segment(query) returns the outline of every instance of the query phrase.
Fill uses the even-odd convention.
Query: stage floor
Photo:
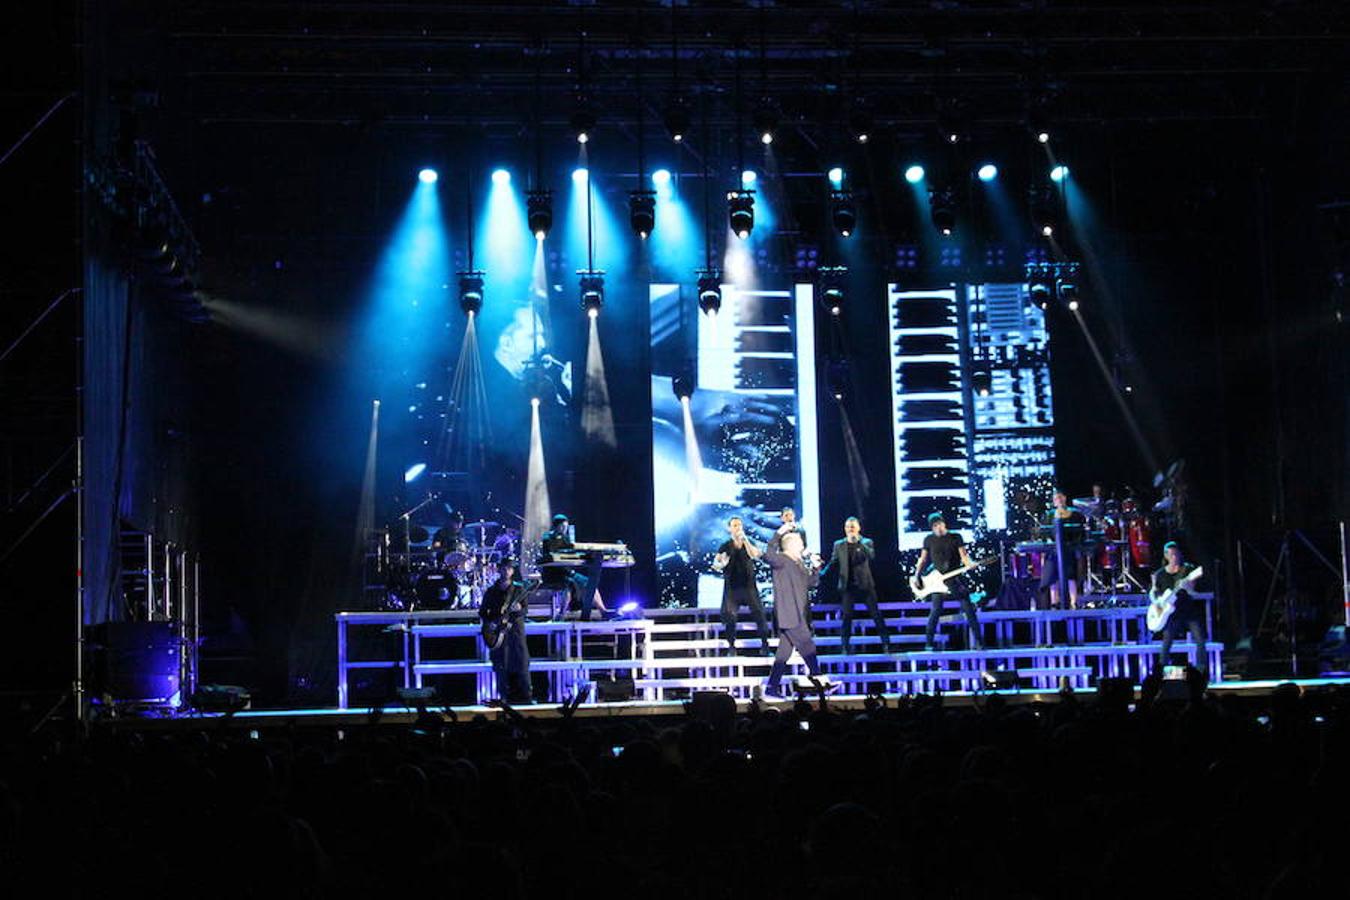
[[[377,725],[414,725],[418,711],[396,703],[382,706],[341,709],[335,707],[246,710],[233,714],[164,711],[106,720],[102,723],[117,728],[150,729],[197,728],[209,723],[210,727],[254,730],[303,727],[353,727]],[[686,700],[633,701],[580,703],[571,714],[578,719],[686,715]],[[447,720],[463,722],[476,718],[497,720],[515,713],[530,719],[562,719],[566,713],[558,703],[540,703],[512,708],[510,712],[494,705],[428,706],[429,711],[445,715]],[[1293,684],[1306,691],[1350,685],[1350,675],[1331,677],[1274,680],[1226,681],[1209,686],[1210,694],[1252,697],[1268,694],[1280,684]],[[1035,688],[984,692],[954,691],[940,694],[945,705],[957,707],[977,706],[996,694],[1009,704],[1057,703],[1061,698],[1059,693]],[[869,701],[868,697],[851,695],[828,697],[828,708],[839,710],[863,710]],[[772,699],[754,700],[735,698],[738,713],[748,712],[754,702],[762,707],[789,708],[796,699]],[[915,700],[912,694],[880,694],[888,704]],[[1092,696],[1092,691],[1078,691],[1079,695]]]

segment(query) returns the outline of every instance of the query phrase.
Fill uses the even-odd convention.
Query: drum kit
[[[382,549],[380,570],[383,574],[383,608],[395,611],[473,609],[480,605],[484,591],[497,579],[500,561],[507,558],[518,558],[521,532],[495,521],[479,520],[467,523],[457,530],[443,527],[407,525],[380,531]]]
[[[1087,591],[1107,593],[1122,590],[1146,590],[1146,586],[1136,572],[1150,568],[1152,561],[1152,521],[1131,494],[1121,501],[1095,497],[1072,499],[1072,507],[1087,520],[1086,528],[1081,525],[1065,525],[1066,537],[1075,543],[1086,562]],[[1009,577],[1022,579],[1039,579],[1044,571],[1047,557],[1055,548],[1052,525],[1037,526],[1036,540],[1017,543],[1008,561]]]

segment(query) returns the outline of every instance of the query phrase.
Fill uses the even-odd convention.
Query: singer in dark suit
[[[832,570],[837,577],[837,586],[842,614],[841,653],[850,653],[851,632],[856,603],[862,603],[866,606],[872,617],[882,644],[882,652],[891,653],[889,633],[879,607],[874,578],[870,567],[875,555],[875,548],[872,540],[861,535],[860,521],[855,517],[849,517],[844,524],[845,537],[834,543],[832,556],[822,575]]]

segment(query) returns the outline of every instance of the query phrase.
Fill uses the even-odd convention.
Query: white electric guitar
[[[1155,633],[1163,630],[1175,611],[1176,605],[1176,595],[1179,590],[1188,589],[1203,573],[1203,567],[1197,566],[1194,570],[1172,587],[1160,594],[1150,591],[1150,604],[1147,610],[1146,619],[1147,626],[1150,631]]]
[[[916,582],[912,582],[911,586],[916,600],[922,600],[936,593],[950,593],[946,582],[976,568],[998,561],[999,556],[990,556],[947,573],[930,572]]]

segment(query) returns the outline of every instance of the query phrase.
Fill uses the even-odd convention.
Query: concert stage
[[[881,653],[873,622],[855,619],[851,654],[839,654],[841,621],[838,604],[818,604],[812,612],[822,671],[838,686],[835,699],[942,692],[950,696],[984,692],[994,672],[1033,692],[1089,689],[1101,678],[1126,678],[1137,684],[1156,662],[1159,647],[1145,628],[1143,596],[1084,597],[1093,607],[1074,610],[984,610],[979,614],[984,650],[964,649],[968,641],[953,601],[944,613],[936,650],[923,647],[928,603],[894,601],[881,604],[895,653]],[[741,701],[758,696],[771,662],[749,622],[740,622],[736,654],[728,651],[717,609],[670,608],[643,611],[638,618],[603,621],[531,621],[528,626],[537,699],[556,704],[578,695],[600,697],[601,681],[648,705],[685,700],[695,691],[727,691]],[[342,612],[337,614],[337,710],[380,703],[401,688],[435,687],[440,703],[477,708],[498,695],[474,611]],[[1204,649],[1213,681],[1222,681],[1222,643],[1210,641]],[[1173,652],[1193,658],[1193,643],[1176,642]],[[800,658],[794,654],[789,673],[805,674]]]

